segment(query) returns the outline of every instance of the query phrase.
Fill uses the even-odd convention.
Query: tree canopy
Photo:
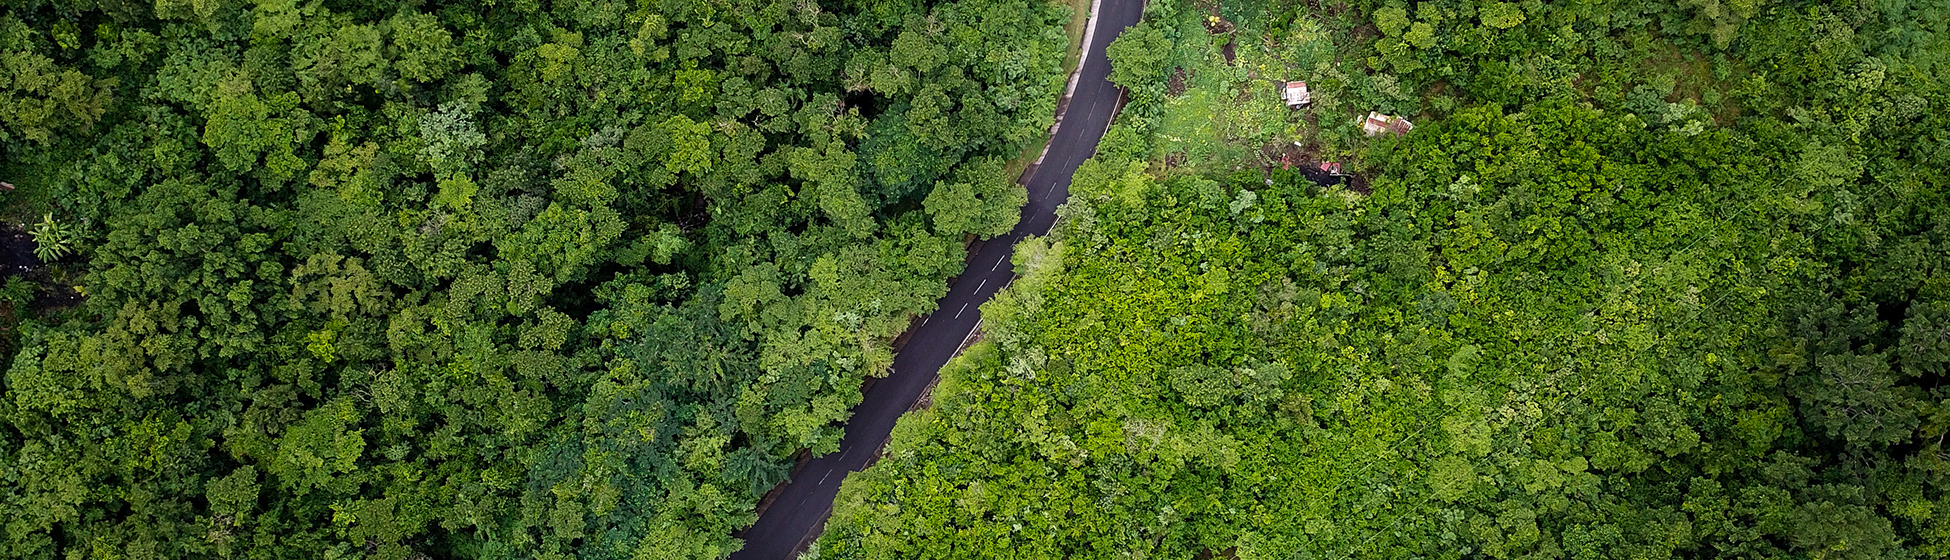
[[[1165,40],[1125,37],[1114,75],[1138,94],[1076,179],[1058,231],[1017,248],[1018,281],[983,308],[985,340],[946,367],[929,409],[904,418],[883,461],[845,482],[818,558],[1940,558],[1950,553],[1944,416],[1950,240],[1944,83],[1937,72],[1942,37],[1912,4],[1801,2],[1764,4],[1361,2],[1351,10],[1250,1],[1154,2],[1146,18]],[[1371,109],[1412,116],[1417,126],[1404,136],[1360,137],[1351,123]],[[1307,79],[1315,105],[1289,113],[1266,79]],[[1320,186],[1298,169],[1336,159],[1359,179]]]
[[[86,295],[80,303],[22,319],[0,390],[0,554],[9,557],[721,558],[740,546],[730,533],[752,522],[757,499],[785,477],[795,452],[832,452],[864,377],[884,374],[893,337],[933,305],[962,265],[962,240],[1008,230],[1024,198],[1002,165],[1048,129],[1064,80],[1068,7],[1030,0],[910,2],[662,1],[373,2],[330,0],[83,2],[29,0],[0,8],[0,177],[20,187],[7,202],[62,226],[79,256],[52,264],[62,282],[42,289]]]

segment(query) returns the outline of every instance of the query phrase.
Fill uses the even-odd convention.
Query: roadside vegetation
[[[964,240],[1007,232],[1025,196],[1003,167],[1047,131],[1063,84],[1070,4],[1028,0],[960,0],[940,2],[666,1],[377,2],[333,0],[99,2],[26,0],[0,6],[0,174],[9,218],[24,226],[11,248],[37,247],[47,270],[0,289],[0,363],[0,558],[721,558],[740,545],[730,534],[753,521],[757,500],[786,476],[796,453],[831,453],[864,378],[885,373],[892,338],[933,305],[962,265]]]
[[[930,409],[903,418],[884,460],[848,479],[815,554],[820,558],[1937,558],[1950,555],[1950,457],[1942,446],[1950,421],[1950,211],[1946,60],[1950,7],[1925,2],[1545,3],[1534,2],[1151,2],[1144,23],[1113,43],[1114,77],[1134,99],[1075,181],[1058,231],[1017,248],[1018,281],[983,309],[986,338],[946,368]],[[1344,161],[1366,185],[1317,186],[1286,166],[1293,159]],[[1367,138],[1354,123],[1369,111],[1409,116],[1417,125],[1408,135]],[[1306,80],[1315,90],[1313,106],[1292,112],[1279,105],[1269,80]]]

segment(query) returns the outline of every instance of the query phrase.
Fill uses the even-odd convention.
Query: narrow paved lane
[[[965,273],[957,277],[933,314],[920,326],[895,358],[890,376],[873,384],[847,424],[839,452],[814,459],[801,469],[755,524],[740,535],[747,542],[744,549],[732,555],[732,560],[788,560],[819,534],[843,479],[850,473],[863,469],[883,446],[899,416],[911,407],[979,321],[979,306],[1015,277],[1007,261],[1016,242],[1030,235],[1045,235],[1055,221],[1055,208],[1065,200],[1073,171],[1094,152],[1118,107],[1121,90],[1106,80],[1110,70],[1103,48],[1120,33],[1140,20],[1143,0],[1099,0],[1086,37],[1085,54],[1070,101],[1041,161],[1025,183],[1029,196],[1019,223],[1011,233],[985,242],[969,257]]]

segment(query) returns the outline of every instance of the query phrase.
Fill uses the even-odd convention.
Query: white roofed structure
[[[1301,81],[1283,82],[1280,89],[1281,97],[1290,108],[1298,108],[1309,104],[1311,99],[1307,84]]]

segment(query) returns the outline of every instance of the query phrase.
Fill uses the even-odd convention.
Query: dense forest
[[[904,417],[880,463],[849,478],[811,558],[1801,558],[1883,560],[1950,557],[1950,193],[1950,4],[1928,0],[1349,0],[1149,0],[1145,20],[1108,46],[1128,106],[1074,181],[1057,230],[1016,247],[1017,281],[984,308],[983,340],[945,368],[928,409]],[[367,0],[11,0],[0,4],[0,222],[0,243],[30,235],[35,259],[0,283],[0,556],[12,558],[723,558],[798,456],[833,452],[863,380],[886,373],[895,337],[935,305],[971,242],[1009,231],[1026,196],[1013,180],[1051,127],[1083,3],[1042,0],[372,2]],[[1363,135],[1368,111],[1412,118],[1408,134]],[[1287,79],[1311,85],[1310,105],[1290,110],[1276,94]]]
[[[47,265],[7,283],[0,417],[0,556],[11,558],[720,558],[740,546],[732,531],[751,523],[758,498],[787,475],[796,452],[830,453],[865,378],[885,373],[892,339],[947,290],[944,280],[962,269],[964,242],[1008,231],[1024,198],[1010,162],[1042,143],[1064,83],[1072,5],[1041,0],[858,1],[708,0],[450,2],[339,0],[12,0],[0,4],[0,178],[8,221],[28,226]]]
[[[1057,231],[1017,247],[1018,281],[984,308],[986,339],[945,368],[930,409],[904,417],[883,460],[846,481],[816,558],[1764,558],[1885,559],[1950,557],[1950,388],[1950,174],[1949,5],[1899,0],[1592,2],[1152,0],[1144,22],[1112,43],[1113,76],[1134,98],[1076,179]],[[1356,119],[1370,111],[1410,116],[1416,127],[1405,135],[1363,136]],[[1291,111],[1274,94],[1281,80],[1307,80],[1313,104]],[[1299,171],[1323,161],[1344,163],[1356,176],[1321,186]]]

